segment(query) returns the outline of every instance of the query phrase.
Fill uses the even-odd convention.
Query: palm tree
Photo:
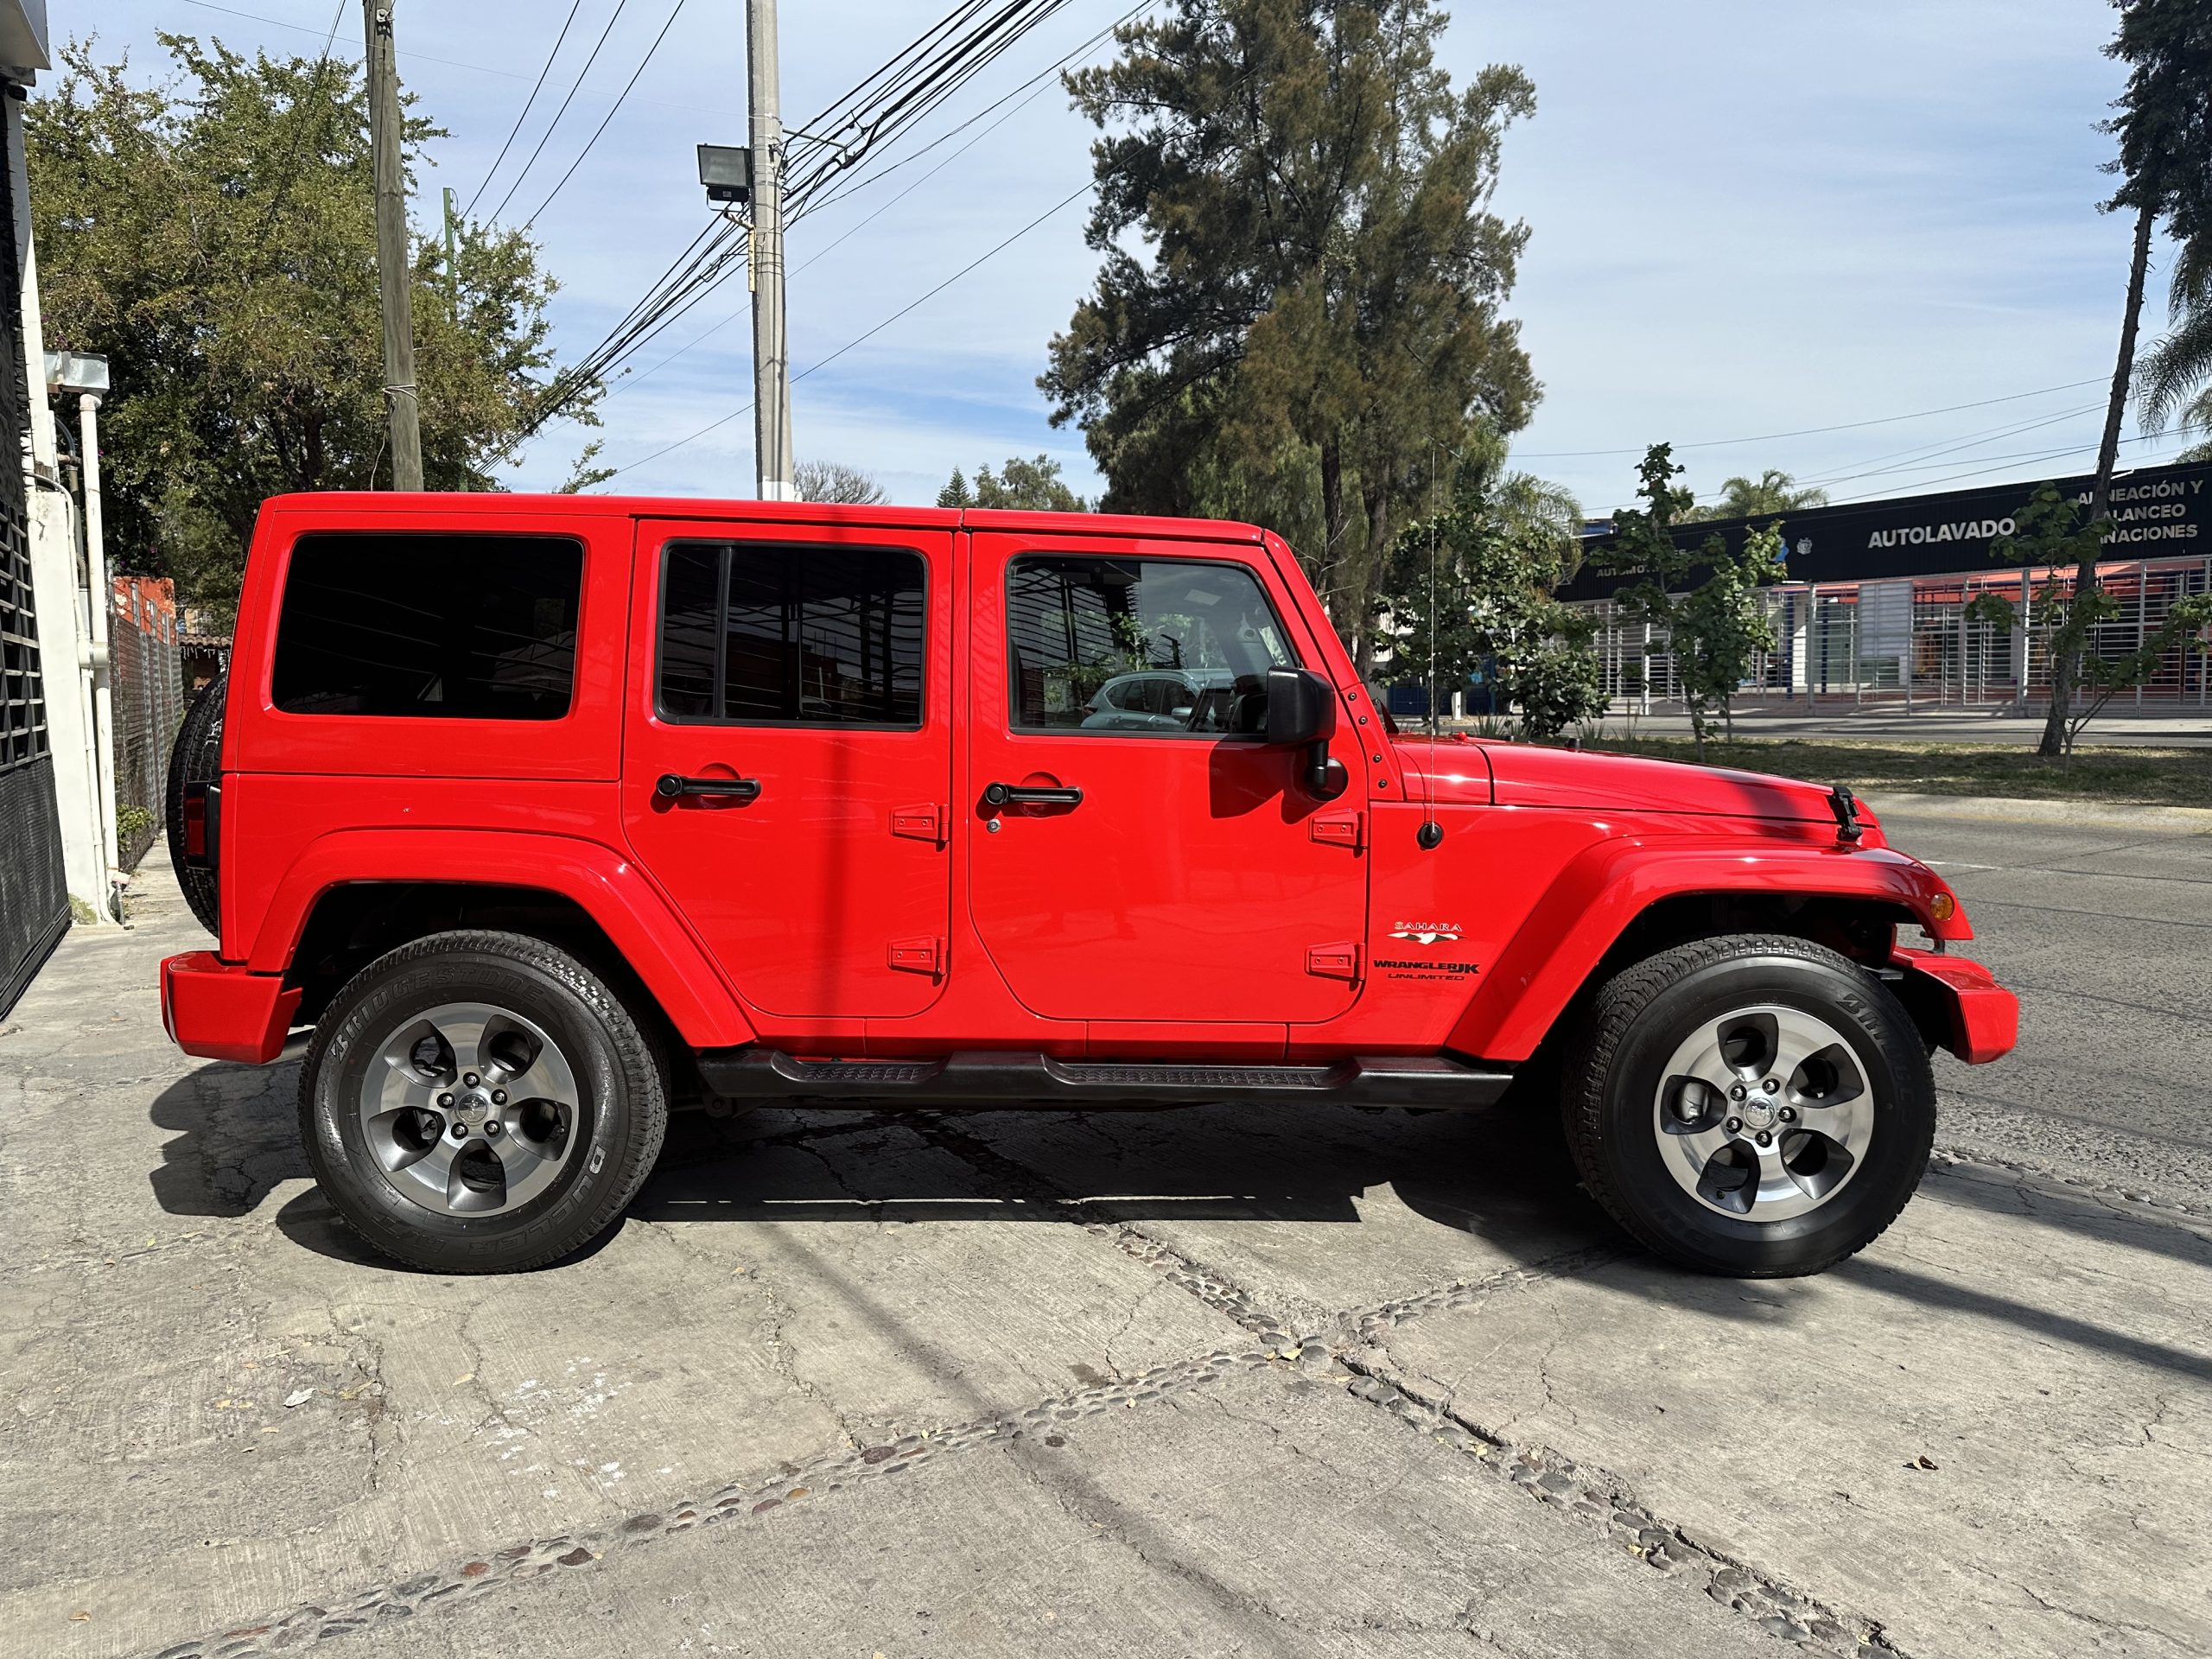
[[[2212,232],[2212,10],[2198,0],[2113,0],[2121,15],[2120,29],[2105,53],[2132,66],[2127,86],[2103,130],[2117,137],[2119,154],[2107,167],[2122,180],[2105,209],[2133,211],[2136,218],[2119,348],[2086,524],[2106,517],[2123,416],[2127,405],[2153,232],[2160,220],[2185,251]],[[2038,753],[2062,760],[2067,753],[2068,714],[2081,668],[2078,647],[2052,662],[2050,703]],[[2075,571],[2076,602],[2096,592],[2099,549],[2093,540]]]
[[[2145,354],[2141,364],[2138,421],[2145,434],[2159,434],[2177,419],[2183,430],[2212,433],[2212,248],[2200,239],[2183,246],[2171,282],[2169,331]],[[2181,453],[2180,461],[2212,460],[2212,435]]]
[[[1732,476],[1725,481],[1719,499],[1709,506],[1695,508],[1684,515],[1685,520],[1770,518],[1790,512],[1827,505],[1827,492],[1819,486],[1800,486],[1788,472],[1768,468],[1755,480],[1745,476]]]

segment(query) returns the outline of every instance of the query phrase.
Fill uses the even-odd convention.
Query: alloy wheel
[[[359,1086],[358,1109],[360,1129],[384,1180],[409,1201],[441,1214],[468,1216],[512,1211],[550,1189],[578,1143],[582,1102],[574,1070],[556,1043],[537,1024],[510,1011],[480,1002],[441,1004],[401,1023],[376,1050]]]
[[[1852,1043],[1835,1026],[1799,1009],[1776,1005],[1742,1007],[1702,1025],[1679,1046],[1664,1068],[1654,1097],[1654,1128],[1662,1163],[1678,1185],[1706,1208],[1739,1219],[1778,1223],[1808,1214],[1833,1199],[1864,1160],[1872,1133],[1873,1105],[1866,1065]]]

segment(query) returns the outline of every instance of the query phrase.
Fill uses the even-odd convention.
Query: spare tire
[[[188,789],[219,782],[227,673],[221,673],[200,691],[188,709],[179,728],[169,760],[164,800],[167,840],[172,866],[189,908],[206,930],[219,936],[219,872],[213,861],[193,864],[187,860],[185,800]]]

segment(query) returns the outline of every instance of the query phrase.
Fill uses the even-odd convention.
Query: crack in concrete
[[[1443,1402],[1421,1395],[1409,1379],[1356,1351],[1338,1357],[1357,1376],[1346,1392],[1474,1458],[1492,1477],[1509,1481],[1546,1507],[1579,1517],[1663,1573],[1703,1573],[1703,1593],[1776,1635],[1810,1650],[1854,1659],[1870,1653],[1904,1659],[1878,1620],[1843,1612],[1694,1537],[1682,1527],[1658,1519],[1616,1474],[1578,1463],[1547,1446],[1518,1445],[1499,1427],[1484,1424]]]

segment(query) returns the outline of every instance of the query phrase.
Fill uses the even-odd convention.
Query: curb
[[[2212,808],[1996,797],[1959,796],[1877,790],[1865,798],[1878,817],[1886,818],[1890,811],[1976,821],[2113,828],[2131,830],[2164,829],[2183,833],[2212,833]]]

